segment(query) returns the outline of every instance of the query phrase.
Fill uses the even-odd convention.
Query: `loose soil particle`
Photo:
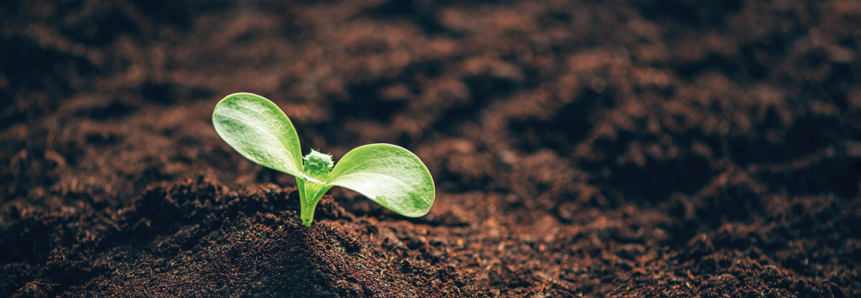
[[[856,1],[710,1],[668,0],[604,1],[414,1],[402,0],[332,1],[33,1],[0,3],[0,215],[0,297],[774,297],[861,297],[861,51],[861,5]],[[306,150],[318,147],[339,157],[358,144],[392,142],[412,150],[428,165],[439,190],[429,215],[415,219],[401,217],[352,192],[337,189],[323,199],[312,228],[300,226],[293,178],[248,162],[219,139],[209,121],[214,104],[224,95],[239,91],[254,92],[275,100],[294,121]]]

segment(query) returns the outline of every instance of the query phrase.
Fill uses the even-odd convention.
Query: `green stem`
[[[303,225],[307,227],[310,227],[313,221],[314,215],[315,210],[317,205],[317,202],[313,202],[312,204],[301,204],[300,211],[301,209],[300,217]]]
[[[300,194],[300,217],[303,225],[308,226],[312,224],[316,207],[322,197],[332,186],[327,186],[323,184],[315,183],[302,180],[300,177],[297,181],[297,187]]]
[[[296,177],[297,191],[299,192],[300,200],[300,218],[304,226],[310,226],[313,220],[314,211],[316,206],[312,206],[309,211],[307,207],[309,205],[306,197],[305,184],[302,178]]]

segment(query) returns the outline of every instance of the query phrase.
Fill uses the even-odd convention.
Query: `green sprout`
[[[281,109],[266,98],[250,93],[236,93],[227,96],[216,105],[213,115],[213,123],[216,131],[223,140],[242,155],[257,164],[294,176],[300,196],[300,215],[303,225],[311,226],[316,206],[324,194],[334,186],[341,186],[355,191],[399,214],[410,217],[419,217],[428,213],[434,201],[435,189],[430,172],[418,157],[406,149],[395,145],[382,143],[360,146],[346,153],[334,167],[332,156],[313,150],[302,158],[298,135],[291,121]]]

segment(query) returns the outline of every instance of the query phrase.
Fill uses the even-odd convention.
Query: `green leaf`
[[[263,97],[249,93],[234,93],[224,98],[216,105],[213,115],[213,124],[220,137],[243,156],[260,165],[298,177],[304,177],[301,155],[301,149],[297,133],[289,118],[274,103]]]
[[[243,156],[258,164],[295,176],[301,200],[301,220],[304,225],[310,226],[313,220],[314,210],[322,195],[334,186],[346,187],[362,194],[391,210],[405,216],[416,217],[427,214],[434,201],[435,191],[433,180],[428,170],[418,157],[404,148],[389,144],[374,144],[358,147],[347,153],[330,171],[332,162],[330,155],[313,151],[303,160],[297,133],[289,118],[272,102],[255,94],[245,93],[235,93],[226,97],[218,103],[213,114],[213,124],[219,136]]]
[[[328,178],[328,184],[344,187],[356,191],[395,212],[404,216],[417,217],[427,214],[434,201],[435,191],[433,180],[428,170],[418,157],[411,152],[401,147],[389,144],[371,144],[358,147],[347,153],[335,166]]]

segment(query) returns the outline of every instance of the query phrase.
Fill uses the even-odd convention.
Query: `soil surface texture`
[[[10,0],[0,2],[0,297],[844,297],[861,297],[861,18],[861,2],[854,0],[721,1],[717,0],[430,1],[424,0],[279,1]],[[353,192],[335,188],[320,202],[313,227],[300,226],[294,178],[247,161],[217,136],[210,118],[219,99],[233,92],[253,92],[274,100],[294,122],[305,153],[314,147],[339,157],[358,145],[385,142],[411,149],[426,163],[436,181],[437,195],[429,215],[415,219],[402,217]]]

